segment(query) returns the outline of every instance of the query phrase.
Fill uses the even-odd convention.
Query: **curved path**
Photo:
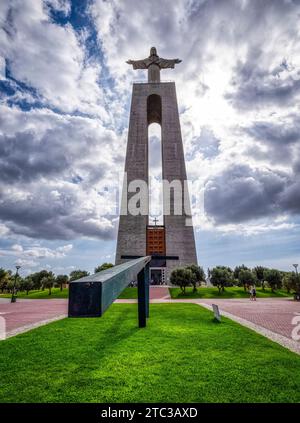
[[[62,319],[67,316],[68,301],[63,299],[52,299],[48,300],[42,299],[18,299],[16,303],[10,303],[10,300],[2,301],[5,299],[1,299],[0,304],[1,329],[5,324],[6,338],[10,337],[56,320]]]

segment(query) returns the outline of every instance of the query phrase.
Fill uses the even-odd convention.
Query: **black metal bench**
[[[86,277],[70,282],[69,287],[68,317],[100,317],[117,298],[120,294],[132,281],[137,279],[138,283],[138,315],[139,327],[146,327],[146,318],[149,317],[149,264],[151,260],[151,256],[144,257],[133,259],[119,265]]]

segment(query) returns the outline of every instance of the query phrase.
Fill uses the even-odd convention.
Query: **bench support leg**
[[[138,316],[139,326],[140,328],[145,327],[146,327],[146,319],[149,315],[149,266],[147,265],[146,267],[139,272],[137,276],[138,284]]]

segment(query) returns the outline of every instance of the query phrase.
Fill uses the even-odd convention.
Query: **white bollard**
[[[217,320],[220,322],[221,322],[221,316],[219,310],[218,305],[214,304],[212,304],[212,306],[215,318]]]

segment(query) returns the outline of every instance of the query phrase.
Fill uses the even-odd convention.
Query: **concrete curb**
[[[10,331],[6,333],[6,339],[8,339],[9,338],[31,330],[55,321],[60,320],[67,317],[67,313],[63,315],[55,316],[55,317],[45,320],[34,323],[33,324],[25,325],[16,329]]]

